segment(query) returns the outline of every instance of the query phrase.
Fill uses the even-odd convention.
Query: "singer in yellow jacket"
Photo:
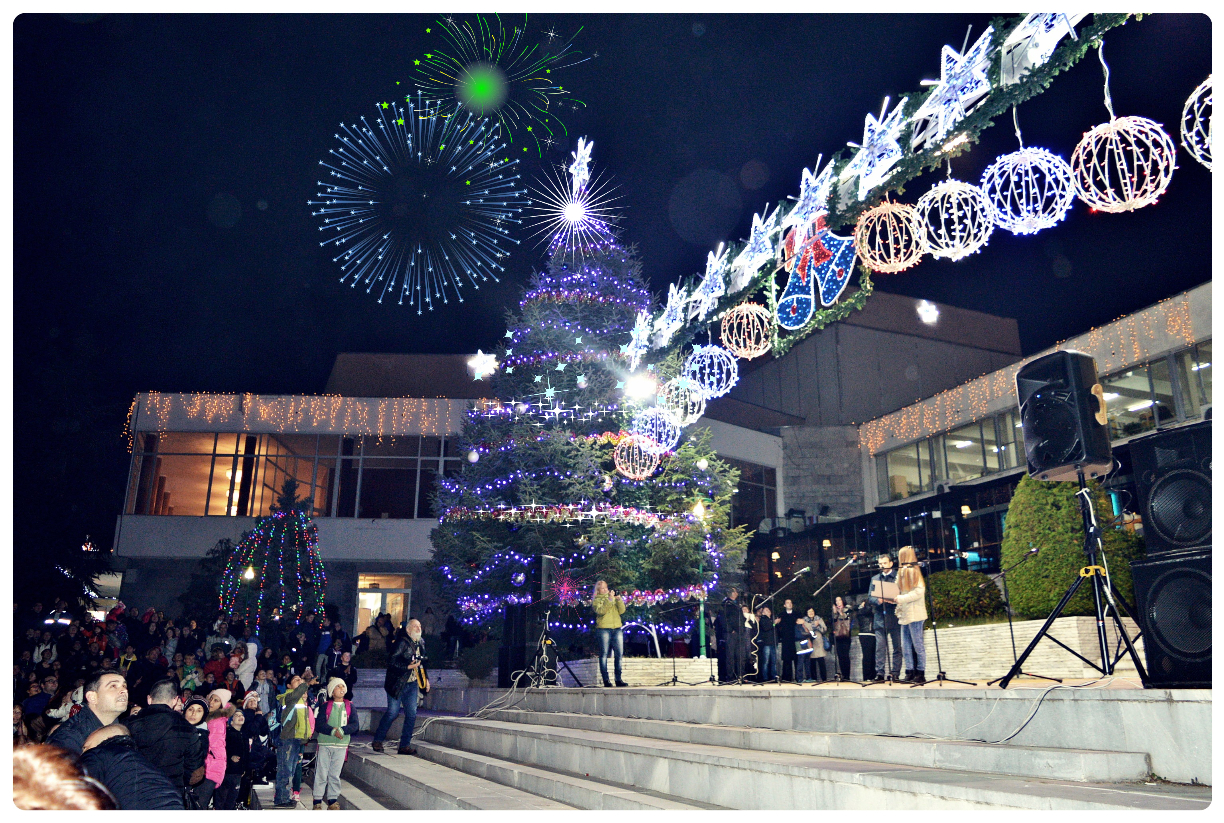
[[[619,687],[627,686],[622,677],[623,635],[621,616],[625,610],[625,604],[623,598],[610,591],[605,580],[598,580],[595,586],[592,607],[596,617],[595,628],[600,644],[599,665],[604,687],[612,687],[613,683],[609,679],[607,660],[610,648],[614,655],[615,685]]]

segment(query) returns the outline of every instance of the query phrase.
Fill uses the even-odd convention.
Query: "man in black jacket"
[[[726,680],[741,681],[744,674],[744,661],[741,654],[743,645],[744,623],[738,588],[733,586],[722,606],[719,618],[723,625],[725,646],[719,650],[726,659],[724,674]]]
[[[397,754],[414,755],[417,751],[410,743],[415,725],[419,690],[418,669],[424,662],[424,646],[421,625],[417,619],[408,621],[406,632],[400,632],[389,656],[384,688],[387,695],[387,708],[375,732],[371,747],[376,752],[383,752],[383,743],[393,722],[402,709],[405,715]]]
[[[182,790],[144,757],[125,726],[115,723],[97,730],[84,741],[80,764],[84,772],[107,787],[115,798],[118,808],[124,810],[184,810]]]
[[[174,679],[163,679],[154,684],[149,693],[149,705],[135,717],[129,719],[126,724],[142,755],[179,787],[196,784],[204,778],[204,765],[207,754],[207,743],[179,712],[181,702]]]
[[[128,707],[128,691],[125,679],[115,671],[97,673],[84,686],[85,705],[80,712],[56,728],[50,736],[47,742],[78,754],[82,752],[85,740],[90,734],[104,726],[113,723]]]
[[[800,617],[798,611],[794,609],[792,600],[788,598],[783,601],[783,607],[776,616],[777,635],[781,646],[781,654],[780,675],[783,680],[789,679],[794,682],[802,682],[802,678],[798,670],[795,627]]]

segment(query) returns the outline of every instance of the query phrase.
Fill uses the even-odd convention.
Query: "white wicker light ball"
[[[745,359],[753,359],[767,353],[771,347],[772,325],[774,321],[773,315],[766,307],[749,302],[738,305],[724,314],[721,323],[721,338],[723,346],[736,356]]]
[[[628,434],[620,439],[613,453],[613,459],[618,472],[631,479],[640,481],[648,479],[658,467],[660,462],[660,456],[651,452],[645,447],[647,439],[637,434]]]
[[[1032,234],[1055,225],[1064,218],[1071,205],[1075,193],[1071,167],[1060,157],[1045,149],[1028,147],[1000,157],[984,171],[981,187],[993,209],[996,224],[1015,234]]]
[[[688,378],[681,376],[668,381],[659,389],[658,400],[659,406],[672,413],[682,427],[690,425],[701,417],[705,413],[706,401],[696,384]]]
[[[915,207],[923,226],[922,240],[924,247],[934,258],[960,260],[984,247],[994,228],[994,216],[992,207],[983,192],[977,187],[958,180],[949,179],[935,186],[920,198]]]
[[[1089,130],[1075,148],[1071,160],[1076,191],[1080,199],[1096,210],[1112,213],[1131,211],[1153,204],[1165,192],[1171,180],[1176,160],[1176,148],[1173,140],[1158,123],[1146,118],[1129,116],[1114,118]]]
[[[678,420],[674,414],[666,409],[656,407],[643,410],[635,416],[630,426],[631,432],[642,436],[645,440],[642,445],[648,451],[660,455],[675,448],[681,435],[681,428]]]
[[[684,374],[696,383],[700,391],[707,400],[722,396],[728,393],[738,380],[738,366],[736,358],[725,348],[713,345],[703,346],[698,345],[684,362]]]
[[[1210,170],[1212,166],[1211,149],[1211,134],[1213,105],[1212,80],[1210,74],[1207,79],[1197,87],[1187,100],[1183,110],[1181,122],[1181,133],[1183,147],[1200,163]]]
[[[886,201],[861,215],[856,226],[854,236],[855,246],[862,261],[874,271],[881,273],[894,273],[902,271],[916,264],[924,253],[924,247],[922,242],[923,226],[915,208],[907,204]]]

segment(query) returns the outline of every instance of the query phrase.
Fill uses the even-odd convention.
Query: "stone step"
[[[597,775],[603,779],[670,796],[739,809],[1012,809],[1045,810],[1128,809],[1178,810],[1203,809],[1211,803],[1209,787],[1132,784],[1096,784],[1053,779],[1026,778],[950,769],[877,763],[786,752],[747,752],[740,748],[657,740],[626,735],[486,720],[440,717],[431,722],[422,735],[427,742],[551,770]]]
[[[656,811],[697,810],[719,808],[706,804],[697,804],[657,793],[640,791],[631,786],[593,779],[588,775],[578,775],[511,762],[480,754],[463,751],[417,740],[416,745],[420,757],[451,768],[581,809],[596,810],[647,810]]]
[[[354,784],[369,797],[368,787],[377,787],[378,792],[402,809],[533,810],[564,810],[572,807],[507,786],[477,777],[418,757],[374,753],[366,743],[356,742],[351,747],[342,774],[344,782]],[[394,808],[385,800],[374,798],[384,808]]]
[[[354,780],[351,775],[345,774],[339,799],[341,810],[381,811],[388,810],[402,810],[406,808],[389,796],[379,790],[364,783]]]
[[[619,733],[652,739],[744,749],[748,752],[779,752],[872,762],[1039,778],[1055,776],[1062,780],[1085,782],[1134,782],[1148,779],[1151,772],[1146,754],[1131,752],[1106,752],[1078,749],[1061,749],[870,735],[765,730],[747,727],[608,717],[556,712],[534,712],[512,709],[488,713],[487,718],[539,726],[552,726],[603,733]]]

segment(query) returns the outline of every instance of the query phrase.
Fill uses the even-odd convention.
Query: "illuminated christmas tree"
[[[297,482],[287,478],[269,516],[261,518],[230,555],[221,579],[220,602],[222,614],[242,621],[258,630],[277,609],[286,621],[295,621],[308,611],[321,608],[325,597],[326,575],[318,543],[317,527],[304,510],[309,503],[297,500]]]
[[[497,399],[469,412],[460,439],[469,461],[457,477],[442,478],[437,499],[440,524],[432,533],[435,569],[442,591],[455,600],[463,623],[495,625],[505,604],[532,602],[540,597],[528,583],[543,554],[557,558],[558,580],[547,595],[560,626],[583,632],[590,622],[590,587],[599,578],[632,600],[625,618],[686,628],[693,611],[678,604],[704,595],[725,571],[737,572],[748,537],[741,529],[729,529],[729,505],[739,472],[718,460],[710,448],[708,430],[698,428],[669,450],[641,435],[629,435],[630,422],[681,369],[677,358],[631,371],[635,322],[651,301],[633,251],[618,245],[603,220],[592,231],[570,230],[567,242],[553,244],[547,270],[533,279],[515,313],[509,313],[505,340],[495,359],[483,353],[471,362],[480,380],[491,373],[491,392]],[[581,220],[580,189],[575,185],[571,202],[558,202],[557,209]],[[639,386],[636,398],[625,393]]]

